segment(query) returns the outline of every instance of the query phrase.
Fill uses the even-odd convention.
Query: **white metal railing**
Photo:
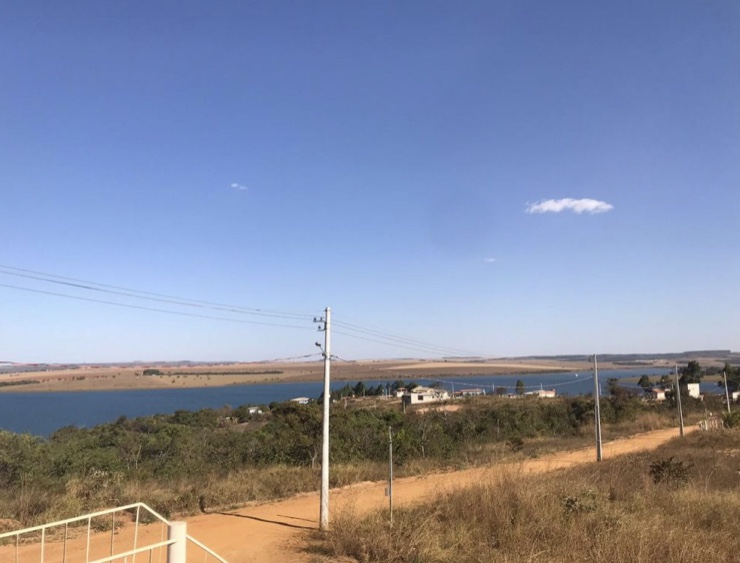
[[[721,418],[716,416],[709,416],[699,422],[699,428],[702,430],[712,430],[721,429],[725,426]]]
[[[84,563],[111,563],[115,561],[136,563],[136,555],[148,554],[148,563],[159,563],[165,562],[174,563],[186,563],[186,548],[188,541],[204,553],[204,562],[208,562],[210,558],[220,563],[228,563],[212,550],[186,533],[185,522],[171,522],[143,503],[134,503],[68,519],[0,534],[0,561],[11,563],[34,561],[42,563],[79,561],[84,550]],[[128,534],[129,545],[123,549],[115,544],[115,535],[123,530],[124,524],[116,519],[123,515],[134,520],[133,534]],[[141,542],[140,529],[144,524],[143,519],[160,523],[160,537]],[[84,545],[76,532],[84,526],[85,530]],[[110,525],[110,538],[108,543],[106,535],[95,530],[106,529]],[[153,535],[150,528],[148,536]]]
[[[201,549],[204,553],[204,557],[203,562],[207,563],[210,557],[211,557],[220,563],[228,563],[228,562],[205,545],[191,536],[187,534],[187,540],[192,543],[197,547]]]

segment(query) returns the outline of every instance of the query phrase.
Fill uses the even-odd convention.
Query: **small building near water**
[[[524,393],[525,396],[534,396],[540,398],[555,398],[557,394],[555,389],[551,389],[547,390],[543,389],[532,391]]]
[[[700,387],[699,383],[688,383],[687,386],[687,390],[690,397],[697,399],[701,399],[700,388]]]
[[[306,397],[296,397],[298,398],[294,398],[290,399],[290,402],[295,403],[302,405],[306,405],[310,402],[310,398]]]
[[[446,390],[423,387],[415,387],[413,390],[405,392],[402,397],[402,401],[404,405],[411,405],[425,403],[441,402],[450,398],[449,394]]]

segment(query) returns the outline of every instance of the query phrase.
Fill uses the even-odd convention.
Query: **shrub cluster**
[[[322,538],[325,551],[334,558],[345,556],[357,561],[395,563],[414,561],[475,563],[485,561],[528,562],[532,561],[565,562],[634,563],[716,561],[738,561],[740,542],[736,529],[740,513],[740,498],[737,494],[737,453],[740,449],[740,433],[735,430],[693,434],[670,442],[655,453],[649,452],[620,457],[595,465],[591,464],[559,473],[557,477],[499,471],[487,481],[447,493],[415,505],[396,508],[391,527],[386,510],[367,515],[347,513],[337,518],[331,532]]]
[[[66,426],[45,439],[0,430],[0,516],[28,522],[64,502],[70,502],[69,511],[108,505],[115,501],[147,499],[127,497],[155,482],[160,489],[177,489],[184,506],[197,507],[204,488],[239,472],[281,468],[312,469],[320,463],[322,421],[320,404],[280,403],[263,415],[250,415],[247,407],[195,410],[116,421],[87,429]],[[467,453],[497,443],[519,451],[532,438],[577,436],[593,422],[593,402],[586,397],[563,398],[553,400],[488,398],[464,401],[462,410],[402,413],[397,404],[372,408],[342,408],[341,402],[333,406],[331,422],[331,460],[339,465],[378,464],[387,460],[389,427],[393,428],[394,460],[400,467],[423,460],[444,461],[464,458]],[[618,422],[632,419],[642,403],[612,399],[601,403],[606,421]],[[271,495],[278,496],[316,485],[312,481],[281,490],[268,487]],[[333,473],[334,484],[339,484],[342,472]],[[134,493],[124,493],[133,482]]]

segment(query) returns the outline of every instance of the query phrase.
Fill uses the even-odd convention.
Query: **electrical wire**
[[[244,307],[178,297],[106,284],[14,267],[0,264],[0,274],[8,275],[87,290],[151,301],[160,302],[203,309],[207,308],[220,311],[294,320],[305,320],[312,319],[313,315],[255,308]]]
[[[167,294],[138,290],[116,285],[107,284],[12,266],[0,264],[0,274],[12,276],[84,290],[125,297],[200,309],[208,309],[231,313],[251,315],[295,321],[314,319],[313,315],[291,312],[237,306],[220,303],[172,296]],[[442,356],[461,355],[483,356],[469,351],[430,343],[382,330],[345,322],[340,319],[333,322],[348,332],[334,331],[340,334],[372,342]],[[157,308],[126,304],[100,299],[95,299],[7,284],[0,284],[0,286],[44,294],[133,308],[208,319],[237,321],[230,319],[208,315],[190,314]],[[275,323],[263,323],[252,321],[248,324],[260,324],[268,326],[294,326]]]
[[[267,360],[254,361],[244,362],[245,363],[273,363],[284,362],[303,359],[319,356],[323,356],[323,353],[312,353],[298,356],[275,358]]]
[[[480,383],[475,384],[466,382],[459,381],[443,380],[425,377],[418,379],[422,379],[453,385],[461,385],[471,387],[479,387],[482,385],[489,385]],[[575,379],[566,382],[556,383],[552,383],[546,384],[548,388],[558,387],[570,385],[586,381],[593,380],[593,375],[581,378]],[[540,389],[542,385],[525,385],[524,389]],[[522,374],[520,375],[530,376],[536,374]],[[510,377],[517,377],[514,375]],[[486,377],[485,375],[480,377]],[[503,385],[499,385],[501,388]]]
[[[69,287],[77,289],[124,297],[199,309],[208,309],[237,314],[252,315],[294,321],[305,321],[315,319],[314,315],[299,313],[237,306],[207,301],[178,297],[162,293],[157,293],[59,275],[7,265],[0,264],[0,274]],[[407,337],[381,329],[335,319],[332,323],[344,330],[334,330],[338,334],[389,346],[442,356],[457,356],[462,355],[480,357],[485,356],[470,351],[431,343]],[[8,284],[0,284],[0,286],[24,291],[143,310],[153,311],[191,317],[259,325],[292,328],[305,328],[286,324],[240,320],[218,316],[189,313],[74,295]]]
[[[419,346],[414,346],[385,340],[381,340],[370,338],[333,329],[332,330],[332,335],[342,335],[361,340],[409,350],[420,351],[426,353],[434,353],[443,356],[438,349],[428,348],[423,348]]]
[[[442,352],[442,355],[461,355],[479,357],[485,357],[485,355],[467,350],[431,343],[407,337],[384,330],[375,328],[368,327],[333,319],[332,324],[351,331],[352,331],[383,339],[393,343],[399,343],[419,348],[430,349],[436,352]]]
[[[357,363],[357,361],[355,360],[347,360],[338,356],[332,354],[331,357],[332,360],[336,359],[342,362],[349,363]]]
[[[461,385],[473,388],[479,388],[483,385],[489,385],[481,383],[472,383],[456,380],[454,381],[423,376],[423,374],[416,379],[452,385]],[[564,382],[548,384],[548,388],[559,387],[576,384],[582,382],[593,380],[594,376],[590,375],[584,377],[580,377],[576,374],[574,379]],[[409,373],[403,373],[395,371],[384,371],[391,377],[397,377],[401,379],[409,377]],[[332,359],[337,359],[344,362],[351,363],[356,363],[356,360],[349,360],[332,355]],[[525,385],[524,389],[540,389],[543,385]],[[538,375],[536,374],[519,374],[527,376]],[[479,377],[490,377],[492,376],[483,374]],[[515,373],[509,377],[516,377]],[[507,377],[506,374],[500,377]]]
[[[274,358],[254,361],[234,362],[230,362],[233,364],[265,364],[285,362],[310,358],[323,355],[320,353],[313,353],[287,357]],[[0,360],[0,366],[43,367],[62,365],[81,365],[75,362],[57,363],[32,363],[18,362],[6,360]],[[111,362],[107,362],[99,365],[108,366],[117,366],[122,364]],[[201,364],[193,363],[194,368],[200,365],[208,365],[213,362],[204,362]],[[154,362],[157,363],[169,363],[167,362]],[[123,362],[123,364],[128,364],[128,362]]]
[[[9,288],[29,292],[61,297],[89,302],[100,303],[126,308],[164,313],[181,316],[245,324],[291,328],[307,330],[312,330],[311,326],[303,326],[282,324],[231,318],[183,312],[124,303],[67,294],[0,283],[0,287]]]

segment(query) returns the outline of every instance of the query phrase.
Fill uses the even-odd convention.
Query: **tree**
[[[646,390],[651,388],[652,386],[649,376],[644,374],[640,378],[638,382],[639,386]]]
[[[353,390],[354,394],[356,397],[360,397],[364,396],[366,392],[366,388],[363,382],[359,381],[354,387]]]
[[[681,376],[679,381],[682,386],[690,383],[700,383],[703,375],[703,371],[698,361],[694,360],[690,360],[686,367],[679,370]]]
[[[608,392],[610,396],[615,396],[617,392],[618,384],[618,379],[616,378],[607,378],[607,379],[606,383]]]
[[[740,390],[740,367],[734,367],[728,363],[724,364],[723,371],[726,375],[727,381],[727,387],[730,392],[734,392]],[[724,380],[722,378],[718,383],[719,387],[724,387]]]
[[[397,380],[390,385],[390,391],[393,395],[394,394],[400,389],[405,389],[406,387],[406,383],[402,380]]]
[[[525,390],[525,386],[523,381],[518,379],[515,385],[516,393],[520,395],[524,394]]]

